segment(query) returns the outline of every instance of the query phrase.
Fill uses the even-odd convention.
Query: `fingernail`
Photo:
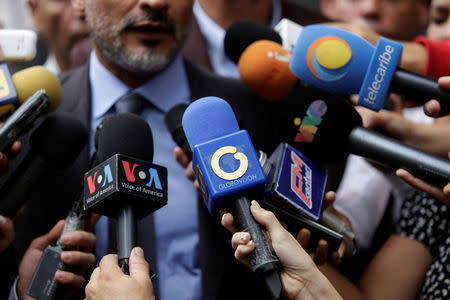
[[[247,246],[252,246],[254,244],[253,240],[250,240],[247,244]]]
[[[252,199],[251,204],[255,209],[260,209],[261,207],[257,201],[255,200],[253,200]]]
[[[243,233],[240,238],[241,241],[244,242],[249,239],[249,234],[247,233]]]
[[[144,257],[144,253],[143,249],[139,247],[135,247],[135,251],[134,249],[136,255],[140,257]]]
[[[55,276],[56,278],[61,280],[64,279],[65,275],[64,273],[58,270],[57,272],[56,270]]]
[[[65,236],[64,234],[61,238],[61,241],[65,244],[66,244],[70,243],[71,239],[70,235],[65,234]]]
[[[5,224],[7,220],[6,219],[4,216],[0,215],[0,223]]]
[[[224,222],[225,214],[222,214],[221,223],[223,223]]]
[[[63,252],[61,256],[63,260],[70,260],[72,256],[72,254],[67,252]]]

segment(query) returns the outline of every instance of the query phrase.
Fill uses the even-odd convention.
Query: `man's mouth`
[[[141,36],[148,36],[148,38],[153,38],[151,37],[157,38],[163,35],[169,35],[173,34],[173,31],[170,25],[165,23],[158,22],[144,21],[146,22],[141,22],[128,26],[125,30],[129,32],[133,32],[138,34]]]

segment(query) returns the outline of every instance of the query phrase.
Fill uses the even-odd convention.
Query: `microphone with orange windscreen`
[[[292,73],[289,67],[292,54],[280,45],[272,41],[265,40],[261,40],[253,43],[244,50],[238,62],[238,66],[242,81],[250,89],[261,97],[270,101],[277,101],[283,98],[291,91],[298,81],[297,77]]]

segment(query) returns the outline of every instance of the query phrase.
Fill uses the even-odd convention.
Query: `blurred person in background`
[[[257,1],[249,0],[234,1],[226,0],[197,0],[194,4],[193,11],[195,16],[190,33],[183,50],[183,55],[189,60],[198,66],[204,67],[222,76],[239,78],[239,72],[235,63],[231,61],[225,53],[224,48],[224,39],[226,31],[232,24],[242,21],[248,21],[273,27],[283,18],[287,18],[302,25],[306,25],[327,21],[320,13],[313,11],[298,4],[294,1],[286,0],[261,0]]]
[[[44,38],[48,48],[48,56],[44,66],[56,74],[66,71],[87,61],[91,48],[88,36],[88,29],[81,11],[72,5],[71,0],[27,0],[31,13],[33,17],[37,33]],[[78,43],[88,44],[87,51],[79,46],[74,49],[81,49],[81,58],[71,51]],[[75,59],[78,64],[73,64]]]

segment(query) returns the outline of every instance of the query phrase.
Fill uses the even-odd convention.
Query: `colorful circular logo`
[[[327,81],[336,81],[344,77],[349,72],[349,63],[352,57],[352,51],[349,45],[342,39],[335,36],[325,36],[318,39],[312,43],[307,52],[307,64],[309,69],[314,76],[320,80]]]

